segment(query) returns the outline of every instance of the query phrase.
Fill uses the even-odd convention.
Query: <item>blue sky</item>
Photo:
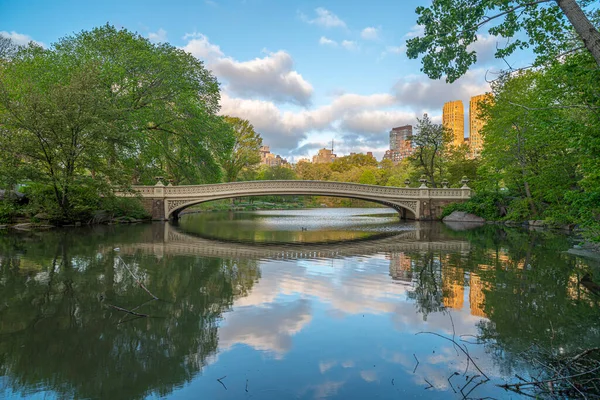
[[[440,123],[443,102],[462,99],[467,111],[469,97],[490,90],[485,78],[486,71],[498,71],[502,65],[493,56],[498,39],[483,33],[475,45],[480,60],[463,78],[451,85],[431,80],[421,73],[419,60],[409,60],[404,52],[405,41],[419,32],[414,11],[417,6],[429,4],[428,0],[377,0],[369,2],[358,1],[224,0],[151,1],[123,0],[84,1],[66,0],[0,0],[0,33],[22,44],[32,39],[48,46],[63,36],[107,23],[137,32],[153,41],[165,41],[187,50],[205,62],[222,84],[222,113],[249,119],[273,151],[291,160],[311,155],[335,138],[337,154],[372,151],[380,157],[388,146],[388,132],[394,126],[416,123],[416,117],[426,112]]]

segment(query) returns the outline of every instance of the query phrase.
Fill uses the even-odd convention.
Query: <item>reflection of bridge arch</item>
[[[454,240],[432,241],[421,238],[421,231],[417,230],[408,231],[392,236],[375,239],[366,239],[332,243],[274,244],[254,244],[207,239],[195,236],[179,231],[169,224],[164,224],[163,236],[159,239],[155,234],[156,241],[144,243],[126,244],[119,246],[122,253],[127,254],[138,252],[153,254],[158,257],[173,255],[179,255],[226,258],[277,259],[334,258],[366,255],[387,252],[468,252],[470,248],[468,241]]]
[[[155,186],[134,186],[133,190],[139,194],[144,200],[144,206],[152,213],[153,219],[164,220],[172,217],[176,218],[180,211],[193,205],[209,201],[236,197],[274,195],[292,195],[327,196],[359,199],[375,202],[393,208],[399,212],[403,218],[407,218],[419,220],[436,218],[439,214],[442,206],[450,202],[464,201],[471,196],[471,190],[465,186],[460,189],[453,189],[447,188],[433,189],[425,187],[417,188],[410,188],[388,187],[339,182],[315,181],[302,181],[258,181],[200,185],[180,186],[164,186],[160,183]],[[116,195],[128,195],[123,192]]]

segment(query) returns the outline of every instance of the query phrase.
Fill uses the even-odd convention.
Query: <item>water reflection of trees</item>
[[[236,297],[246,295],[260,275],[256,262],[188,257],[167,257],[158,260],[154,257],[132,256],[126,258],[131,267],[143,276],[145,285],[161,299],[149,302],[148,294],[136,286],[133,278],[119,265],[114,252],[97,250],[108,241],[121,242],[134,239],[100,230],[84,235],[46,233],[37,238],[28,235],[0,237],[0,330],[0,376],[8,377],[6,386],[16,391],[32,391],[44,387],[66,397],[140,398],[152,393],[164,395],[199,373],[217,347],[217,324],[223,312],[230,307]],[[105,306],[109,303],[130,309],[143,304],[138,310],[153,317],[126,321],[131,317]]]
[[[467,238],[471,244],[470,251],[462,253],[444,254],[434,252],[403,255],[404,263],[410,265],[412,286],[408,296],[415,301],[416,306],[425,320],[428,314],[450,308],[463,309],[464,290],[469,290],[469,311],[472,316],[486,317],[478,323],[479,339],[485,341],[488,350],[494,354],[498,363],[507,371],[522,364],[531,363],[530,355],[532,348],[539,350],[537,354],[576,353],[584,349],[600,346],[600,331],[598,322],[600,315],[600,298],[586,287],[581,278],[598,281],[598,272],[584,261],[564,253],[570,246],[563,236],[544,233],[499,230],[494,227],[487,227],[476,231],[455,233],[451,236]],[[391,276],[398,275],[398,266],[392,267]],[[392,254],[391,259],[400,259]]]

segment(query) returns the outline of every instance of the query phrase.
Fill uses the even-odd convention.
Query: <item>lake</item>
[[[0,398],[205,399],[399,399],[527,398],[497,385],[546,379],[553,358],[600,346],[599,263],[566,253],[575,241],[550,231],[536,232],[487,225],[473,230],[451,229],[443,224],[400,221],[394,211],[380,208],[218,212],[186,214],[176,223],[153,223],[56,229],[44,232],[0,232]]]

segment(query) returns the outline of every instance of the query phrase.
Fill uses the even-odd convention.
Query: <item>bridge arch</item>
[[[284,195],[325,196],[358,199],[375,202],[392,208],[398,211],[401,217],[419,220],[436,219],[441,213],[441,207],[447,203],[467,200],[471,195],[471,190],[466,185],[459,189],[453,188],[428,188],[424,185],[418,188],[385,187],[381,186],[339,182],[293,180],[295,181],[256,181],[184,186],[165,186],[160,182],[153,186],[132,186],[133,191],[141,196],[145,207],[155,220],[166,220],[173,216],[177,216],[180,211],[193,205],[209,201],[238,197],[245,197],[271,195]],[[133,196],[131,192],[116,192],[120,196]]]
[[[279,193],[268,193],[264,194],[244,195],[226,195],[200,199],[191,200],[184,203],[179,203],[173,204],[167,212],[166,219],[178,219],[180,213],[186,209],[195,205],[207,202],[232,198],[241,197],[270,196],[270,195],[285,196],[322,196],[354,199],[368,201],[391,208],[398,212],[402,219],[416,219],[416,211],[414,202],[404,202],[400,201],[396,202],[370,198],[367,196],[353,195],[355,196],[345,195],[334,195],[325,193],[321,194],[315,193],[295,193],[291,194]]]

